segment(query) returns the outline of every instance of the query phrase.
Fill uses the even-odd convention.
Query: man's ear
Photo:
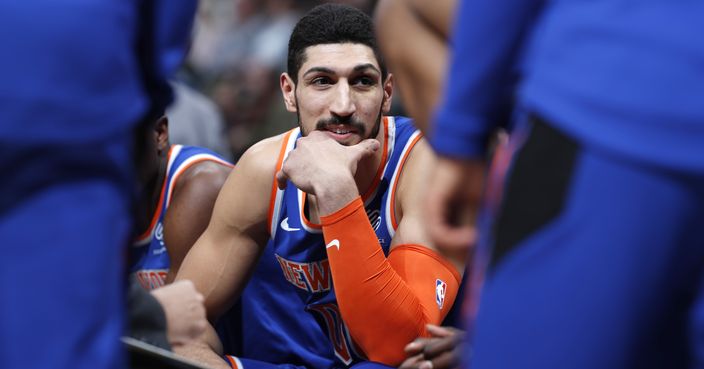
[[[286,73],[282,73],[280,77],[280,86],[287,111],[292,112],[297,112],[297,104],[295,94],[295,90],[296,86],[295,83],[290,76]]]
[[[168,119],[165,115],[158,119],[155,125],[155,136],[156,148],[160,155],[165,154],[168,150],[169,146]]]
[[[391,108],[393,92],[393,75],[389,72],[386,79],[383,83],[384,98],[382,106],[382,112],[385,114],[389,112]]]

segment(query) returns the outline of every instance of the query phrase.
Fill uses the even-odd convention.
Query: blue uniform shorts
[[[679,368],[704,366],[704,175],[676,171],[626,159],[594,147],[585,147],[543,122],[535,119],[529,126],[525,141],[514,158],[505,183],[501,208],[495,221],[487,230],[488,236],[482,248],[490,246],[477,318],[472,327],[471,368]]]

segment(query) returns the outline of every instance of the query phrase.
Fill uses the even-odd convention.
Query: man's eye
[[[316,85],[326,85],[331,84],[331,80],[327,77],[315,77],[311,82],[311,84]]]
[[[355,80],[355,84],[366,86],[371,86],[375,84],[375,80],[373,78],[367,77],[360,77]]]

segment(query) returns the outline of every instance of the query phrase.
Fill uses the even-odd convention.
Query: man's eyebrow
[[[303,76],[304,77],[309,74],[312,73],[317,72],[321,72],[327,74],[334,74],[334,71],[331,69],[324,67],[312,67],[305,72]]]
[[[355,66],[353,70],[356,72],[365,71],[363,70],[371,69],[378,73],[378,74],[382,74],[381,73],[378,68],[376,68],[373,64],[369,63],[365,63],[367,64],[363,64],[356,66]]]
[[[303,74],[303,78],[309,74],[317,72],[328,74],[335,74],[335,71],[329,68],[323,67],[312,67]],[[366,64],[361,64],[354,67],[352,71],[357,72],[364,71],[368,69],[374,70],[376,73],[381,74],[381,73],[377,67],[370,63],[364,63]]]

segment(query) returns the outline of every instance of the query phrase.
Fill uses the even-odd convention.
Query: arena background
[[[288,38],[293,27],[302,14],[318,4],[332,2],[348,4],[371,14],[376,4],[376,0],[349,0],[327,1],[299,0],[201,0],[193,33],[193,42],[186,61],[174,82],[176,97],[174,104],[169,110],[171,142],[208,147],[235,161],[252,144],[264,138],[283,132],[296,124],[294,115],[286,112],[281,98],[278,81],[279,74],[285,70]],[[395,94],[393,114],[402,112],[399,94]]]

